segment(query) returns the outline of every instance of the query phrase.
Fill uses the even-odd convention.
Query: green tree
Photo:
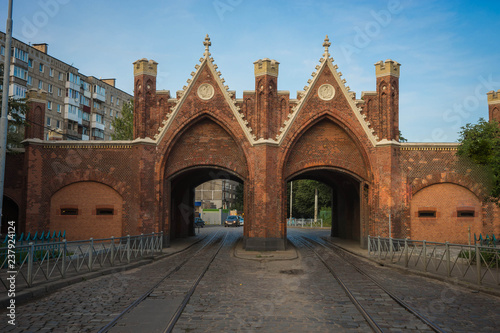
[[[133,140],[133,128],[134,114],[133,116],[134,103],[132,99],[131,101],[124,103],[122,109],[121,116],[117,118],[114,118],[112,124],[113,128],[113,132],[111,136],[113,140]]]
[[[408,142],[408,140],[404,137],[403,136],[400,130],[399,132],[399,142],[404,143],[404,142]]]
[[[296,218],[314,218],[315,189],[318,188],[318,207],[322,209],[329,209],[331,206],[331,188],[325,184],[314,180],[303,179],[301,180],[293,181],[293,198],[292,215]],[[287,187],[288,213],[290,208],[289,204],[290,192],[290,184]]]
[[[233,208],[237,210],[238,211],[243,211],[244,209],[244,188],[243,184],[238,184],[236,188],[235,200]]]
[[[489,122],[482,118],[480,118],[477,124],[466,124],[459,133],[459,141],[460,145],[457,152],[458,156],[465,156],[477,164],[485,167],[491,175],[493,180],[493,186],[490,195],[498,201],[500,198],[500,128],[498,122],[493,121]]]
[[[30,125],[25,123],[25,116],[28,110],[29,106],[25,98],[21,99],[14,99],[13,97],[9,97],[8,100],[8,113],[7,111],[8,120],[7,147],[8,151],[13,148],[22,147],[21,142],[24,138],[24,127]],[[0,82],[3,82],[4,69],[4,65],[0,63]],[[3,98],[3,89],[0,89],[0,106]]]

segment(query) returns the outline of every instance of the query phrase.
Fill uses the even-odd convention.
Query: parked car
[[[230,215],[225,219],[224,226],[226,227],[231,226],[238,227],[240,224],[240,220],[239,222],[238,216],[234,215]]]
[[[238,216],[239,222],[242,227],[244,224],[244,218],[242,216]]]
[[[199,227],[203,228],[205,224],[205,223],[200,217],[196,217],[194,223],[195,227]]]

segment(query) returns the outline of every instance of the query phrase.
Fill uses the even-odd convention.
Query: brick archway
[[[332,190],[332,221],[331,236],[360,241],[364,238],[368,225],[368,196],[366,192],[369,188],[370,164],[366,154],[359,141],[345,125],[330,116],[324,114],[312,120],[301,128],[294,141],[290,143],[283,164],[283,180],[284,192],[289,181],[308,179],[319,181],[329,186]],[[287,215],[285,197],[282,204],[285,220]]]
[[[19,204],[14,200],[10,197],[4,194],[3,199],[3,207],[1,219],[1,234],[6,235],[9,230],[9,226],[8,222],[14,221],[14,227],[17,234],[21,228],[19,218]]]
[[[194,188],[207,181],[218,179],[231,179],[244,184],[249,176],[247,157],[241,145],[225,124],[218,121],[208,114],[201,114],[182,127],[178,129],[175,138],[165,150],[163,160],[160,183],[161,189],[160,228],[170,235],[170,239],[194,235]]]
[[[166,232],[170,235],[170,239],[180,238],[195,235],[194,220],[194,202],[195,188],[204,183],[211,180],[222,179],[236,181],[246,186],[243,178],[230,170],[218,167],[208,166],[198,166],[191,168],[183,169],[165,180],[165,193],[163,206],[165,207],[164,215],[165,219],[163,227]]]

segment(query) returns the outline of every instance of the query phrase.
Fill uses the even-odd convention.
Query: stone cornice
[[[459,143],[424,143],[414,142],[410,143],[406,142],[400,144],[401,146],[401,150],[457,150],[460,145]]]
[[[22,143],[26,145],[42,145],[46,148],[86,149],[127,149],[137,145],[151,145],[155,146],[156,142],[149,138],[141,138],[143,139],[127,140],[106,141],[102,140],[51,140],[29,139],[23,140]]]

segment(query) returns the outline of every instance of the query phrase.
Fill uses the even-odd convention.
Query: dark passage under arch
[[[345,172],[331,168],[315,168],[304,171],[293,176],[287,181],[292,181],[304,179],[316,180],[329,186],[332,191],[332,199],[331,203],[332,213],[332,219],[331,236],[358,241],[362,239],[361,224],[362,219],[361,206],[360,185],[361,181],[355,177]]]
[[[167,227],[170,231],[170,239],[194,236],[195,232],[194,222],[195,212],[194,202],[195,200],[195,188],[199,185],[211,180],[222,179],[232,180],[242,184],[244,183],[243,179],[231,172],[221,168],[204,166],[200,167],[191,168],[180,172],[168,179],[165,187],[167,190],[166,196],[167,204],[167,209],[166,216],[168,223]]]

